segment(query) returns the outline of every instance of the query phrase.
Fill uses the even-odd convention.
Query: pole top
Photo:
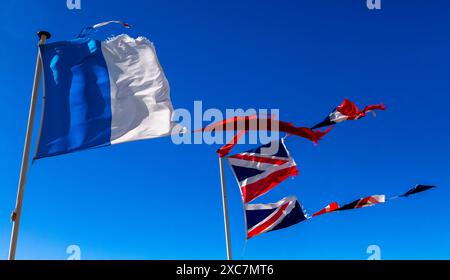
[[[46,39],[52,38],[51,37],[51,36],[50,32],[42,30],[43,31],[39,31],[37,34],[40,39],[43,35],[44,36],[46,37]]]

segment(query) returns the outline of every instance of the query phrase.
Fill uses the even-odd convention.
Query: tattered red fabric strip
[[[361,118],[365,116],[369,112],[375,110],[385,110],[386,108],[382,103],[373,105],[366,106],[363,110],[360,111],[358,107],[351,101],[346,98],[342,103],[342,104],[338,106],[337,111],[348,117],[348,120],[353,120]]]
[[[229,131],[239,131],[237,135],[232,140],[217,151],[221,157],[222,157],[228,154],[245,132],[250,131],[272,131],[277,130],[289,134],[294,135],[308,139],[316,144],[329,132],[331,128],[329,128],[323,131],[318,130],[314,131],[307,127],[295,127],[292,123],[266,118],[260,118],[255,115],[250,116],[236,117],[223,120],[210,125],[199,130],[195,130],[194,132]]]
[[[219,149],[218,148],[217,152],[221,158],[229,154],[232,149],[238,142],[241,137],[248,131],[244,130],[241,130],[243,131],[240,131],[234,136],[232,140],[223,146]]]

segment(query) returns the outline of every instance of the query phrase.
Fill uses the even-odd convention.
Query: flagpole
[[[38,93],[40,79],[42,66],[42,62],[39,50],[39,48],[37,57],[32,94],[29,112],[27,128],[23,153],[18,187],[18,191],[16,201],[16,205],[11,217],[13,224],[10,242],[8,260],[15,260],[17,242],[19,230],[24,190],[28,166],[30,149],[34,124],[35,111]],[[51,37],[50,33],[46,31],[38,31],[39,42],[39,46],[45,43],[47,39]]]
[[[230,241],[229,227],[228,214],[227,197],[226,188],[226,184],[224,174],[224,168],[222,156],[221,158],[219,154],[220,171],[221,181],[222,198],[223,210],[224,219],[225,235],[225,236],[227,252],[227,260],[232,260],[231,246]]]

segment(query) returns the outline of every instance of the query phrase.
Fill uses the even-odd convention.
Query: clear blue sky
[[[439,185],[437,189],[419,195],[370,208],[326,215],[283,230],[262,235],[249,241],[244,252],[245,236],[243,213],[238,188],[228,166],[226,177],[228,184],[233,256],[238,259],[367,259],[366,248],[373,243],[381,247],[382,259],[450,259],[450,225],[448,201],[450,193],[450,130],[448,110],[450,102],[450,5],[449,1],[383,0],[381,11],[367,10],[365,0],[275,1],[150,1],[82,0],[82,10],[67,10],[65,0],[27,1],[4,0],[0,5],[2,43],[0,47],[1,66],[0,70],[2,135],[0,139],[0,258],[7,258],[10,230],[9,215],[14,206],[36,55],[36,31],[43,29],[51,31],[53,41],[71,39],[84,27],[104,20],[121,19],[135,26],[128,34],[146,36],[156,44],[159,58],[171,84],[174,107],[193,109],[193,100],[202,100],[204,107],[227,108],[278,108],[282,120],[308,126],[320,120],[347,96],[361,106],[382,101],[389,109],[376,117],[340,124],[316,147],[303,139],[292,137],[286,142],[300,169],[300,175],[283,183],[258,201],[273,202],[287,195],[296,195],[310,214],[333,200],[344,203],[365,195],[378,194],[397,195],[419,183]],[[66,259],[66,246],[73,244],[80,246],[83,259],[225,259],[222,210],[216,146],[200,145],[174,145],[168,137],[98,149],[36,161],[30,172],[26,189],[17,256],[21,259]],[[120,28],[107,27],[95,36],[102,38],[122,32]],[[249,146],[238,146],[235,150],[244,150]]]

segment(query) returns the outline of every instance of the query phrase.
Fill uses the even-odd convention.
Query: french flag
[[[144,37],[132,38],[124,34],[103,42],[87,37],[41,45],[40,52],[43,63],[44,83],[43,116],[35,158],[42,158],[101,146],[164,136],[182,131],[171,120],[173,109],[170,98],[169,83],[159,62],[153,44]]]
[[[245,209],[247,232],[247,240],[255,236],[263,233],[288,227],[308,219],[304,210],[294,195],[283,199],[275,203],[267,204],[249,204],[245,205]]]

